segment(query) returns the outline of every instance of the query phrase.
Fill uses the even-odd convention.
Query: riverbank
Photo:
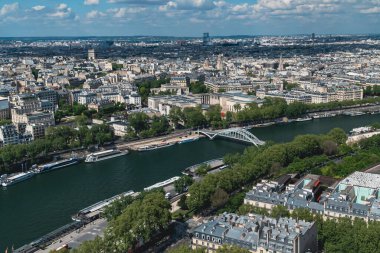
[[[135,151],[139,151],[145,147],[150,147],[155,146],[159,147],[163,145],[171,144],[175,144],[180,142],[186,139],[195,139],[203,137],[203,136],[190,131],[186,131],[186,132],[171,134],[159,137],[152,138],[131,142],[121,144],[117,144],[116,147],[121,150],[127,149]]]
[[[0,189],[0,213],[5,217],[0,228],[0,250],[4,251],[7,246],[16,248],[48,233],[72,221],[70,217],[81,209],[130,189],[137,192],[142,190],[146,187],[180,174],[186,168],[195,164],[221,157],[229,153],[242,153],[247,146],[243,143],[230,141],[216,138],[212,142],[204,138],[199,140],[183,145],[178,145],[149,152],[132,152],[128,155],[92,164],[82,163],[52,172],[38,175],[33,178],[4,191]],[[275,125],[251,129],[252,133],[260,139],[267,141],[284,142],[292,140],[295,136],[303,134],[318,134],[325,133],[336,127],[344,129],[347,133],[354,128],[373,124],[380,121],[380,114],[372,115],[368,114],[354,117],[346,116],[339,116],[331,118],[322,118],[309,121]]]

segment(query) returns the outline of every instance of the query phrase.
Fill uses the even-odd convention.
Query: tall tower
[[[93,48],[89,48],[91,49],[88,49],[88,60],[95,60],[95,50]]]
[[[283,71],[284,69],[283,61],[282,56],[282,54],[280,57],[278,69],[279,71]]]
[[[218,55],[216,68],[217,70],[222,71],[224,70],[223,55],[221,54],[219,55]]]
[[[207,32],[205,33],[203,33],[203,45],[206,46],[210,45],[211,43],[210,36],[209,38],[209,33]]]

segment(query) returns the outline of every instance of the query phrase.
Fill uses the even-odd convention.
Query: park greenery
[[[147,104],[148,96],[151,95],[151,89],[153,88],[157,88],[161,87],[162,84],[165,84],[170,82],[170,78],[158,78],[160,79],[147,80],[136,84],[138,88],[139,95],[141,96],[142,102],[143,104]]]
[[[119,212],[120,208],[119,204],[114,203],[107,209],[107,218],[109,222],[103,237],[97,237],[94,240],[85,242],[78,248],[72,251],[75,253],[112,252],[119,253],[128,252],[132,252],[141,246],[141,243],[147,243],[158,233],[168,229],[171,219],[170,210],[171,206],[168,200],[166,200],[162,191],[152,191],[143,193],[134,199],[130,198],[123,199],[123,201],[129,202],[123,207],[123,211]]]
[[[89,119],[101,119],[105,117],[107,117],[115,113],[125,111],[126,105],[123,103],[118,102],[113,104],[108,105],[104,107],[99,108],[99,111],[94,110],[90,110],[84,105],[80,105],[82,104],[75,103],[72,105],[68,104],[65,100],[61,100],[59,103],[59,107],[60,109],[56,111],[54,115],[55,117],[55,122],[60,123],[64,117],[71,116],[79,116],[83,115],[87,117]]]
[[[255,213],[275,217],[289,217],[317,222],[319,246],[325,252],[375,252],[379,246],[380,224],[372,222],[367,223],[358,219],[353,221],[348,219],[330,220],[323,220],[321,216],[312,214],[306,209],[297,209],[290,213],[284,206],[275,206],[271,212],[261,208],[243,204],[245,194],[250,185],[254,184],[262,178],[274,177],[286,173],[314,173],[341,178],[357,170],[361,170],[380,161],[380,136],[376,136],[360,141],[357,145],[349,146],[345,144],[347,137],[344,131],[336,128],[323,135],[305,135],[297,136],[293,141],[285,143],[269,143],[260,148],[248,147],[243,154],[229,154],[224,159],[226,164],[230,165],[228,169],[212,174],[205,174],[201,181],[194,182],[186,175],[176,182],[175,188],[178,193],[185,192],[189,186],[189,191],[187,195],[182,195],[179,202],[181,209],[173,213],[173,218],[181,220],[195,213],[203,213],[210,209],[213,213],[234,212],[242,215],[250,213]],[[166,229],[171,218],[169,211],[170,207],[161,190],[152,192],[144,192],[137,197],[125,197],[107,207],[103,215],[110,222],[103,238],[97,238],[93,241],[85,243],[73,252],[124,252],[136,248],[140,239],[147,243],[155,233]],[[205,252],[201,249],[193,250],[184,245],[170,249],[168,252],[176,253],[197,252]],[[217,252],[247,252],[242,249],[226,245]],[[142,226],[147,219],[150,221],[148,227]],[[155,213],[153,218],[143,213]],[[352,250],[348,246],[352,242]]]
[[[175,190],[177,193],[181,193],[186,192],[189,186],[193,183],[193,179],[189,176],[185,175],[183,176],[177,180],[176,180],[174,184]]]
[[[193,94],[195,94],[208,93],[209,91],[209,90],[204,83],[205,82],[201,82],[197,81],[198,82],[191,83],[189,87],[189,91]]]
[[[379,96],[380,94],[380,87],[379,85],[375,85],[373,86],[367,86],[364,90],[364,95],[367,96]]]
[[[283,80],[283,89],[286,90],[291,91],[291,90],[299,87],[299,84],[295,83],[290,83],[285,80]]]
[[[153,116],[151,119],[147,114],[140,112],[129,114],[128,119],[129,124],[125,138],[126,140],[131,139],[152,137],[170,133],[172,129],[167,118],[163,116]]]
[[[319,104],[306,104],[299,102],[288,104],[283,99],[277,98],[265,98],[261,107],[257,103],[252,103],[243,108],[238,104],[234,105],[235,112],[227,112],[222,118],[222,109],[220,105],[211,105],[205,112],[200,106],[181,109],[177,107],[173,107],[169,113],[168,117],[175,127],[200,128],[206,127],[219,128],[226,128],[233,124],[238,124],[242,125],[247,124],[261,123],[281,119],[285,117],[290,118],[296,118],[301,117],[307,113],[321,111],[326,111],[345,108],[351,106],[362,105],[370,103],[380,102],[380,98],[369,98],[359,101],[352,101],[334,102]]]
[[[115,71],[123,69],[123,64],[113,63],[112,64],[112,70]]]
[[[209,252],[205,249],[200,248],[198,249],[192,249],[187,246],[189,245],[179,245],[179,246],[172,248],[167,251],[167,253],[204,253]],[[246,249],[243,249],[235,246],[229,245],[225,245],[215,250],[216,253],[249,253],[250,251]]]
[[[340,129],[334,129],[324,135],[305,135],[297,136],[293,141],[286,143],[281,143],[277,144],[269,143],[260,148],[252,147],[247,148],[243,154],[239,155],[231,155],[226,157],[226,163],[231,165],[231,169],[224,170],[214,174],[207,174],[202,181],[194,183],[189,189],[189,196],[187,200],[187,204],[189,208],[200,212],[211,206],[213,196],[217,189],[221,189],[228,193],[238,190],[243,186],[254,182],[260,178],[270,175],[276,175],[286,172],[288,167],[294,162],[299,162],[299,159],[303,159],[315,156],[320,156],[330,151],[330,148],[326,148],[326,142],[333,142],[337,145],[344,146],[346,135],[344,131]],[[336,150],[337,154],[346,150],[342,148],[341,150]],[[302,172],[307,168],[301,167],[299,172]],[[350,173],[352,169],[347,169],[346,173]]]

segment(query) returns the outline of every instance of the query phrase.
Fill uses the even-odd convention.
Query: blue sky
[[[177,36],[199,36],[207,30],[212,35],[231,35],[244,34],[249,35],[272,34],[278,35],[287,34],[321,33],[325,34],[370,33],[380,33],[380,0],[0,0],[0,36],[91,36],[154,35]]]

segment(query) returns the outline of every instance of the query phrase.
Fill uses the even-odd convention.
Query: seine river
[[[191,165],[222,156],[228,153],[242,152],[247,145],[227,140],[219,139],[211,141],[205,138],[195,142],[178,145],[159,150],[139,153],[133,152],[129,155],[92,164],[80,164],[37,176],[31,179],[9,187],[5,190],[0,189],[0,253],[4,250],[6,246],[20,247],[61,226],[71,222],[71,216],[81,209],[101,200],[129,190],[140,191],[145,187],[180,174],[182,170]],[[319,119],[303,122],[297,122],[281,125],[275,125],[263,128],[255,128],[251,131],[259,138],[265,141],[272,140],[278,142],[288,141],[300,134],[317,133],[324,133],[335,127],[340,127],[347,131],[353,128],[367,125],[376,122],[380,122],[380,115],[364,115],[355,117],[343,116],[332,118]]]

